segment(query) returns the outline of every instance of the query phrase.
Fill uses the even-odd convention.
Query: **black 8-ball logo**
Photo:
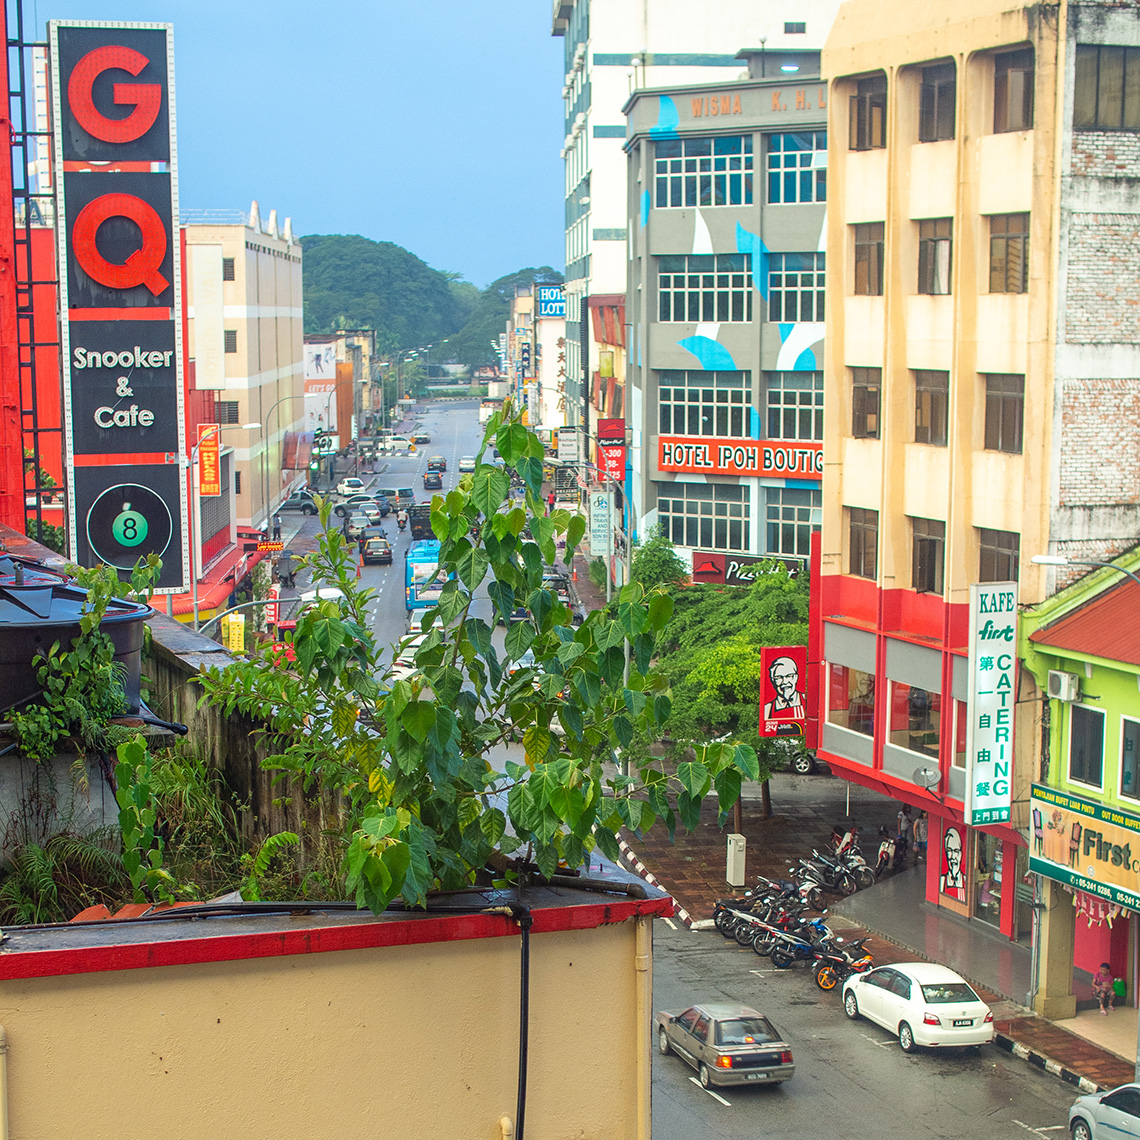
[[[127,483],[113,486],[103,491],[88,510],[86,525],[88,541],[92,553],[100,560],[118,569],[131,570],[138,560],[152,553],[161,557],[169,545],[173,532],[173,521],[170,511],[161,497],[147,487]]]

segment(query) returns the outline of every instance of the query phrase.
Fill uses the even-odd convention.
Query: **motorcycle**
[[[775,928],[776,944],[771,948],[770,957],[773,965],[780,969],[786,968],[797,961],[814,962],[820,953],[831,946],[832,933],[820,917],[807,923],[802,934],[792,934]]]
[[[407,520],[403,518],[398,518],[397,522],[398,524],[398,528],[401,533],[405,530],[407,524]]]
[[[874,966],[874,955],[864,949],[867,938],[859,939],[846,944],[841,937],[836,937],[831,947],[820,954],[813,969],[816,984],[823,990],[832,990],[852,974],[865,972]]]

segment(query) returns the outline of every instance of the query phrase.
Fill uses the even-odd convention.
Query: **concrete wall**
[[[450,941],[163,966],[0,981],[0,1022],[6,1031],[11,1134],[30,1140],[83,1137],[87,1140],[179,1140],[208,1136],[468,1137],[499,1140],[499,1118],[515,1118],[519,1019],[519,941],[517,937],[471,937],[457,930]],[[648,959],[636,961],[638,918],[593,929],[533,935],[531,946],[529,1077],[525,1135],[532,1140],[649,1136],[639,1129],[639,1097],[649,1098],[633,1072],[648,1074],[650,1039],[647,1010],[638,1009],[638,979],[647,977]],[[170,953],[172,934],[132,933],[127,938],[154,938],[159,959]]]

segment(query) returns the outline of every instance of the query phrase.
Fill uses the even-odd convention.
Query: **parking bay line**
[[[1016,1119],[1011,1122],[1019,1126],[1028,1131],[1040,1135],[1048,1132],[1065,1130],[1066,1125],[1041,1126],[1036,1128]]]
[[[882,1041],[872,1038],[866,1034],[860,1034],[864,1039],[881,1048],[894,1048],[896,1044],[895,1040]]]
[[[703,1090],[722,1104],[731,1108],[731,1102],[729,1102],[710,1088],[704,1088]],[[698,1078],[691,1075],[688,1079],[700,1089],[701,1086]]]

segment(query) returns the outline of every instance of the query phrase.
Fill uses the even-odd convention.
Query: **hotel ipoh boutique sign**
[[[180,256],[177,217],[172,31],[169,25],[133,25],[53,21],[49,24],[54,120],[54,161],[59,264],[60,328],[70,553],[81,566],[103,561],[125,573],[149,553],[163,559],[158,591],[168,593],[183,589],[189,573],[186,538],[186,485],[180,460],[186,452],[182,376]]]
[[[1013,754],[1013,727],[1016,685],[1017,582],[972,584],[969,597],[968,675],[965,820],[973,826],[1010,821]]]
[[[1070,885],[1082,891],[1134,910],[1140,910],[1140,817],[1045,786],[1033,785],[1031,799],[1030,871]]]
[[[658,469],[662,472],[736,476],[786,477],[819,480],[822,476],[822,445],[817,443],[699,437],[658,436]]]

